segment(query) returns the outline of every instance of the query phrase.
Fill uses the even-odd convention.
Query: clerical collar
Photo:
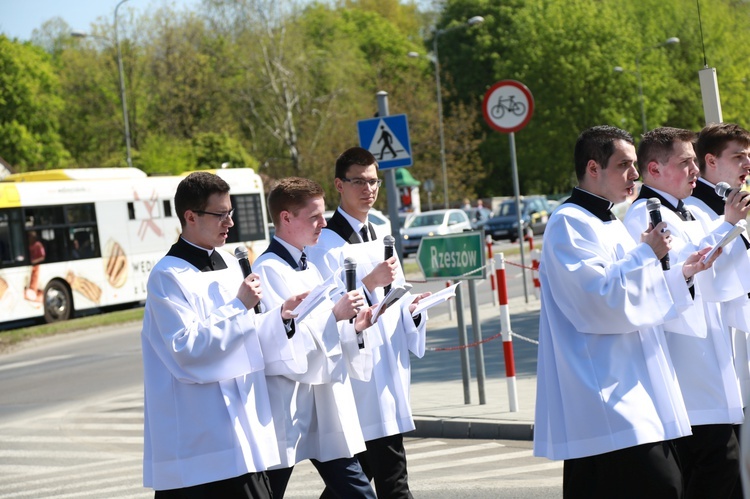
[[[361,229],[365,226],[367,222],[364,223],[353,217],[347,213],[339,206],[336,210],[346,219],[357,234],[361,233]],[[368,228],[369,231],[369,225]]]
[[[194,266],[202,272],[212,271],[226,269],[227,267],[226,263],[219,253],[215,250],[210,251],[200,247],[180,237],[176,243],[171,247],[167,255],[179,258]]]
[[[712,210],[718,215],[723,215],[725,208],[725,200],[715,192],[715,185],[700,177],[694,190],[692,196],[702,201]]]
[[[295,262],[299,262],[303,251],[290,244],[274,234],[273,239],[280,243],[289,253],[292,258]]]
[[[207,249],[199,246],[191,242],[186,240],[181,236],[179,238],[188,244],[198,249],[205,251],[209,256],[213,253],[214,249]]]
[[[662,205],[671,210],[676,212],[680,202],[681,201],[674,196],[666,192],[644,184],[641,188],[638,199],[649,199],[653,197],[658,198]]]
[[[616,220],[616,216],[610,211],[615,204],[604,198],[589,192],[579,187],[575,187],[570,197],[564,202],[575,204],[585,209],[598,218],[605,222]]]

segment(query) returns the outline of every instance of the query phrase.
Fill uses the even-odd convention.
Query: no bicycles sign
[[[514,80],[503,80],[496,83],[486,92],[483,102],[483,111],[484,117],[489,126],[498,131],[505,133],[512,133],[520,130],[526,126],[530,120],[533,112],[534,104],[532,94],[524,84]]]

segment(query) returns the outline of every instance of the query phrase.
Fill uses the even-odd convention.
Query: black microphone
[[[724,199],[726,199],[730,194],[732,190],[730,184],[723,182],[718,182],[715,187],[715,193]]]
[[[394,256],[395,238],[391,235],[387,235],[383,238],[384,248],[384,259],[387,260]],[[384,287],[384,295],[387,295],[390,291],[391,287],[390,283]]]
[[[647,209],[649,213],[651,222],[655,228],[662,221],[661,212],[660,214],[661,203],[658,198],[649,198],[646,203]],[[670,264],[669,257],[668,253],[661,259],[661,263],[663,271],[670,270]]]
[[[252,273],[251,266],[248,259],[248,252],[246,247],[242,246],[237,246],[235,249],[235,257],[238,259],[243,275],[245,278]],[[260,303],[255,305],[254,310],[256,314],[261,314],[261,308]]]
[[[356,261],[351,257],[347,257],[344,261],[345,279],[347,293],[356,289],[356,269],[357,265]],[[354,318],[350,318],[350,323],[354,323]]]

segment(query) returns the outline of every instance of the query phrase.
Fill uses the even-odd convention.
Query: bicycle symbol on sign
[[[506,111],[510,112],[517,116],[522,116],[526,111],[526,106],[524,103],[515,101],[515,96],[511,95],[505,99],[502,95],[499,96],[497,104],[490,109],[491,116],[495,119],[500,119],[504,116]]]

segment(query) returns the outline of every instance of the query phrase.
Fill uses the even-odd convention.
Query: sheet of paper
[[[446,301],[451,298],[455,297],[456,288],[461,282],[459,281],[454,284],[428,296],[420,301],[411,316],[415,316],[423,311]]]
[[[381,315],[385,312],[387,308],[400,299],[412,288],[412,285],[406,283],[402,286],[393,286],[389,292],[384,298],[382,302],[374,307],[371,320],[371,324],[374,324]]]
[[[746,220],[741,220],[737,222],[737,223],[732,230],[731,230],[721,239],[717,245],[712,248],[712,250],[707,253],[705,257],[705,261],[711,259],[716,251],[720,248],[724,247],[738,236],[745,230],[746,226]]]
[[[323,301],[328,297],[331,290],[337,286],[335,284],[330,277],[324,282],[313,289],[303,301],[291,312],[296,321],[302,321],[305,317]]]

